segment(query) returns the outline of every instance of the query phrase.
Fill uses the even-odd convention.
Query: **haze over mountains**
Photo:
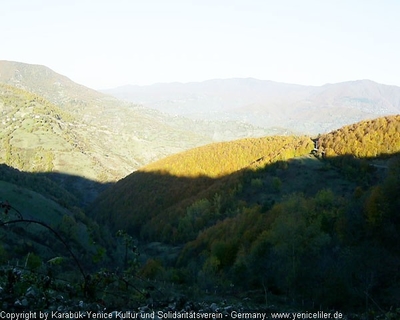
[[[182,115],[195,119],[218,119],[243,121],[247,123],[266,128],[278,127],[299,133],[313,134],[326,132],[357,121],[384,115],[397,114],[400,110],[400,88],[381,84],[368,80],[360,80],[320,86],[306,86],[246,78],[237,78],[233,79],[218,79],[201,82],[183,83],[163,83],[146,86],[137,86],[129,85],[102,91],[116,97],[175,115]]]

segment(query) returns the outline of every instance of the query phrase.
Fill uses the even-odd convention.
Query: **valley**
[[[36,310],[157,310],[227,311],[235,309],[263,311],[338,310],[360,318],[371,312],[396,318],[400,291],[397,271],[399,267],[400,185],[400,89],[365,80],[317,87],[307,87],[248,79],[214,80],[201,83],[157,85],[150,87],[128,87],[101,93],[77,84],[45,67],[0,60],[0,296],[3,309],[13,311],[25,309]],[[130,101],[117,100],[111,94]]]

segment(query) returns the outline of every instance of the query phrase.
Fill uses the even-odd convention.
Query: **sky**
[[[76,82],[94,89],[106,89],[128,84],[145,85],[163,82],[192,82],[218,78],[249,77],[266,80],[307,85],[317,85],[363,79],[369,79],[380,83],[400,86],[400,1],[395,0],[55,0],[0,0],[0,60],[7,60],[44,65]]]

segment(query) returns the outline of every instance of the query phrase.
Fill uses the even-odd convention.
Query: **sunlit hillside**
[[[26,171],[49,171],[56,170],[68,173],[81,173],[85,166],[85,162],[90,161],[84,152],[89,152],[90,148],[74,129],[80,124],[74,116],[54,105],[42,97],[11,86],[0,84],[1,131],[0,136],[3,147],[0,154],[0,159],[7,164]],[[71,163],[66,164],[65,159],[73,156],[77,157],[75,166]],[[97,174],[87,168],[86,175],[95,178]]]
[[[147,172],[160,172],[179,177],[192,177],[206,176],[212,178],[218,178],[255,165],[264,165],[267,163],[287,159],[305,152],[309,152],[312,147],[312,143],[308,137],[282,136],[273,136],[261,138],[251,138],[229,142],[211,144],[193,149],[177,154],[165,158],[141,168],[140,171]]]
[[[186,206],[197,199],[200,193],[207,192],[217,192],[219,188],[235,188],[237,181],[236,176],[241,176],[243,171],[256,169],[278,161],[310,153],[313,147],[313,143],[309,137],[266,137],[241,140],[230,142],[211,144],[171,156],[144,167],[123,179],[100,195],[95,202],[91,212],[100,221],[106,222],[118,229],[139,230],[141,226],[149,223],[161,229],[158,238],[163,238],[162,234],[166,235]]]
[[[100,146],[98,140],[90,139],[93,133],[89,126],[80,119],[64,109],[58,107],[42,97],[8,85],[0,84],[0,146],[0,162],[27,172],[42,172],[53,173],[55,178],[58,173],[66,175],[62,180],[63,185],[80,198],[81,203],[86,203],[92,200],[101,189],[100,183],[112,181],[122,176],[123,168],[116,168],[124,161],[116,155],[108,155]]]
[[[320,136],[318,140],[319,145],[318,147],[320,152],[324,152],[326,156],[333,156],[350,154],[359,157],[375,157],[387,154],[392,154],[400,151],[400,115],[383,117],[372,120],[364,121],[351,125],[343,127],[330,133]]]

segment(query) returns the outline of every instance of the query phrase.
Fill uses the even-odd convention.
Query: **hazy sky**
[[[308,85],[319,85],[349,80],[368,79],[387,84],[400,85],[400,0],[176,0],[0,0],[0,28],[1,32],[0,59],[45,65],[77,82],[95,89],[109,88],[126,84],[151,84],[159,82],[178,82],[200,81],[216,78],[247,77]]]

